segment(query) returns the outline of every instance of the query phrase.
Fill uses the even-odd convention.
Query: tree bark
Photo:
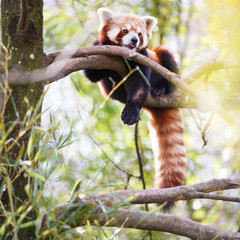
[[[1,22],[3,47],[1,55],[6,56],[5,69],[2,71],[8,72],[13,66],[17,66],[23,71],[31,71],[37,68],[44,66],[43,41],[42,35],[43,23],[43,0],[2,0],[1,5]],[[3,114],[5,130],[6,131],[15,124],[14,129],[8,137],[11,141],[17,141],[9,151],[5,151],[1,153],[1,163],[5,163],[4,174],[1,170],[1,186],[5,186],[6,189],[1,197],[1,199],[6,211],[15,212],[19,206],[24,206],[29,203],[29,198],[24,187],[32,180],[28,178],[18,162],[20,149],[24,152],[29,140],[29,131],[19,138],[20,130],[22,126],[21,123],[30,107],[34,109],[39,100],[43,90],[42,84],[38,83],[10,87],[12,88],[5,91],[0,95],[10,94],[10,99],[6,102],[1,104],[6,106]],[[11,233],[21,239],[34,239],[35,233],[35,229],[31,227],[20,230],[9,227],[5,233],[5,238],[12,238]],[[28,222],[36,219],[35,211],[31,211],[26,218]],[[1,209],[0,226],[7,220]],[[13,192],[12,197],[8,190],[9,186],[7,179],[9,179],[12,186]],[[26,156],[24,153],[20,156]],[[15,165],[14,169],[11,165]],[[11,204],[11,197],[13,202]],[[21,167],[21,173],[19,171]]]

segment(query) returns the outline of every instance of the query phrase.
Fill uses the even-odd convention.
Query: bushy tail
[[[186,164],[186,153],[184,141],[184,130],[180,114],[179,109],[170,109],[146,108],[147,112],[149,116],[149,121],[150,137],[152,142],[152,146],[155,160],[155,189],[163,188],[167,188],[182,185],[184,182],[184,172]],[[163,211],[167,211],[174,206],[174,202],[169,202],[163,207]]]

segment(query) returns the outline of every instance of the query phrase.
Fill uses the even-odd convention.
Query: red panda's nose
[[[131,40],[133,44],[136,44],[138,41],[139,40],[135,37],[134,36]]]

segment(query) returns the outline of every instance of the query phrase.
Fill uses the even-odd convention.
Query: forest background
[[[150,47],[162,44],[167,45],[174,53],[181,70],[183,76],[199,66],[210,62],[221,61],[223,67],[219,70],[211,69],[197,79],[191,79],[191,87],[204,93],[204,101],[199,103],[198,109],[181,109],[185,130],[185,141],[187,149],[187,166],[185,184],[192,184],[209,180],[213,178],[239,177],[240,165],[239,150],[240,138],[239,106],[240,102],[239,93],[240,88],[239,73],[240,39],[239,27],[240,23],[240,1],[168,0],[99,1],[95,0],[86,1],[72,0],[44,1],[44,23],[43,27],[44,47],[44,52],[48,53],[53,51],[91,46],[97,36],[97,31],[99,23],[96,12],[99,7],[106,7],[117,12],[127,12],[139,15],[150,15],[158,18],[158,24],[154,31]],[[147,128],[147,117],[143,112],[138,127],[138,138],[140,145],[141,165],[136,149],[135,128],[123,125],[120,119],[122,104],[112,101],[105,102],[97,86],[90,84],[81,72],[76,72],[63,79],[45,86],[45,90],[42,106],[41,124],[40,128],[43,133],[40,140],[41,151],[38,157],[38,170],[27,172],[42,182],[38,191],[39,205],[43,212],[69,200],[76,185],[80,183],[78,193],[82,196],[104,193],[126,189],[149,189],[153,187],[154,177],[154,167],[153,156]],[[179,201],[174,211],[176,215],[233,232],[239,231],[240,222],[239,203],[219,201],[194,199],[189,201]],[[132,229],[95,227],[87,226],[72,229],[61,234],[61,239],[167,239],[185,239],[164,233],[141,231]],[[216,110],[219,106],[225,111],[226,115],[225,119],[217,114]],[[227,196],[239,196],[239,190],[228,190]],[[147,206],[149,211],[154,211],[155,204]],[[145,210],[146,206],[133,207]]]

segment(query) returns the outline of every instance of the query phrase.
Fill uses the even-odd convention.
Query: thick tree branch
[[[93,207],[92,203],[85,203],[79,202],[78,211],[76,211],[77,207],[77,203],[73,208],[70,206],[63,206],[58,209],[57,208],[55,221],[63,221],[67,218],[66,213],[67,211],[71,210],[72,214],[76,216],[73,220],[68,223],[70,227],[75,227],[82,226],[90,224],[94,225],[98,225],[108,227],[134,228],[136,229],[156,231],[166,232],[179,235],[188,237],[192,239],[211,240],[213,239],[218,240],[222,239],[227,240],[240,239],[240,233],[236,233],[222,230],[217,228],[199,223],[173,215],[169,214],[155,213],[148,213],[143,211],[129,210],[124,209],[118,210],[112,210],[108,208],[102,209],[99,207]],[[84,209],[88,209],[91,207],[93,208],[92,212],[91,216],[82,216],[78,217],[76,212],[84,211]],[[45,224],[43,222],[43,227]],[[45,219],[46,222],[46,216]]]
[[[102,225],[106,223],[106,220],[113,219],[113,220],[110,224],[104,226],[114,226],[128,228],[134,228],[144,230],[158,231],[171,233],[179,235],[188,237],[192,239],[212,240],[213,239],[218,240],[222,239],[227,240],[240,239],[240,233],[236,233],[222,230],[217,228],[199,223],[173,215],[168,214],[156,213],[154,214],[141,211],[128,210],[122,209],[112,213],[108,215],[106,219],[99,221]],[[98,219],[99,215],[92,215],[93,218]]]
[[[94,55],[120,56],[132,61],[135,61],[148,67],[160,74],[168,80],[177,87],[193,97],[198,97],[198,93],[187,84],[183,81],[182,82],[181,77],[169,71],[168,70],[157,63],[151,60],[147,57],[126,48],[124,48],[116,46],[98,46],[96,47],[91,47],[81,48],[73,50],[69,50],[59,51],[52,53],[48,55],[48,59],[49,63],[50,63],[56,59],[66,58],[64,57],[69,56],[70,56],[74,58],[76,57]]]
[[[60,52],[54,54],[54,58],[50,53],[49,58],[49,64],[46,68],[24,73],[17,67],[13,68],[8,74],[8,83],[11,85],[26,84],[30,84],[36,82],[41,82],[45,84],[58,80],[70,74],[70,73],[84,69],[110,69],[118,72],[123,78],[126,74],[125,66],[122,59],[118,57],[110,56],[98,55],[86,56],[86,49],[82,48],[74,54],[74,51],[70,50],[63,51],[64,54],[60,54]],[[188,97],[180,91],[177,91],[167,96],[153,97],[150,94],[145,106],[154,107],[184,108],[197,108],[197,102],[192,98]],[[5,74],[1,74],[1,81],[4,82],[5,78]],[[97,47],[92,47],[89,49],[93,48],[93,54]],[[70,58],[72,53],[75,58]],[[82,57],[77,57],[81,53]]]
[[[227,189],[236,188],[240,188],[240,178],[233,178],[229,179],[214,179],[207,182],[185,186],[172,188],[173,191],[168,192],[171,189],[151,190],[130,190],[113,192],[112,194],[105,194],[92,197],[88,197],[73,199],[66,204],[58,207],[54,210],[55,216],[53,220],[45,214],[42,221],[43,230],[51,222],[55,223],[69,219],[68,223],[70,227],[74,227],[83,226],[89,223],[95,225],[97,220],[99,226],[103,226],[127,228],[133,228],[145,230],[149,230],[167,232],[184,236],[194,239],[240,239],[240,233],[236,233],[222,230],[209,226],[205,225],[170,214],[154,213],[153,212],[149,213],[141,211],[121,209],[118,208],[125,205],[123,198],[132,196],[134,198],[129,202],[141,204],[145,203],[158,202],[160,197],[161,200],[174,200],[198,198],[204,196],[208,192]],[[117,198],[121,196],[122,200],[121,202],[117,201],[109,208],[110,205],[104,205],[103,198]],[[198,196],[201,191],[202,196]],[[63,232],[63,229],[58,230]]]
[[[216,195],[211,196],[210,194],[203,194],[206,193],[222,190],[232,189],[236,188],[240,188],[240,178],[226,178],[224,179],[215,179],[205,182],[195,184],[191,185],[187,185],[170,188],[160,189],[138,190],[124,190],[116,191],[106,194],[101,194],[92,197],[95,198],[99,198],[103,201],[107,203],[107,205],[114,205],[118,201],[122,202],[124,199],[128,199],[131,204],[144,204],[157,203],[161,203],[165,201],[169,201],[188,200],[198,198],[217,199]],[[233,200],[235,202],[240,202],[240,198],[235,197],[231,199]],[[221,199],[219,195],[218,199],[220,200],[228,201],[230,199],[226,199],[223,195]]]
[[[119,70],[119,66],[123,66],[120,64],[123,64],[121,59],[112,57],[110,58],[106,56],[98,56],[94,55],[94,56],[83,57],[73,58],[69,58],[58,61],[52,63],[48,66],[42,69],[37,69],[33,71],[29,72],[22,72],[19,67],[12,68],[8,75],[8,81],[9,85],[31,84],[36,82],[40,82],[46,84],[56,81],[63,78],[67,76],[71,73],[84,69],[91,69],[89,68],[98,69],[106,69],[107,67],[115,71],[119,72],[119,74],[124,75],[125,71]],[[1,81],[4,81],[5,74],[1,74]]]
[[[181,94],[181,100],[177,99],[180,104],[179,108],[189,105],[195,105],[195,107],[189,107],[192,108],[197,108],[203,111],[209,111],[217,113],[228,122],[232,122],[231,118],[229,118],[225,111],[212,99],[207,98],[201,93],[192,88],[187,84],[185,83],[188,77],[202,76],[200,75],[205,73],[200,69],[202,68],[206,71],[206,67],[205,65],[194,71],[195,75],[191,74],[187,75],[183,79],[182,77],[171,72],[157,63],[144,56],[140,54],[125,48],[114,46],[100,46],[96,47],[90,47],[73,50],[59,51],[49,54],[48,57],[49,63],[58,58],[62,59],[61,56],[70,56],[75,57],[87,55],[97,54],[103,54],[111,56],[119,56],[138,62],[143,65],[147,66],[164,77],[178,88],[184,92],[184,94]],[[146,102],[146,106],[155,107],[159,107],[159,102],[163,103],[163,100],[158,101],[158,98],[154,97],[150,94]],[[220,69],[224,66],[222,62],[220,63],[213,61],[212,63],[213,67],[211,71]],[[186,99],[186,95],[191,97],[194,99]],[[125,87],[128,88],[128,83],[126,80]],[[173,97],[174,101],[176,102],[176,97]],[[212,65],[208,63],[208,67]],[[209,72],[209,67],[207,70]]]
[[[110,69],[118,72],[123,78],[126,74],[125,67],[121,58],[115,57],[118,56],[123,57],[129,60],[133,60],[149,67],[166,78],[167,79],[181,90],[167,96],[153,97],[150,93],[145,105],[149,107],[188,108],[201,108],[202,111],[211,111],[219,113],[224,119],[229,120],[227,114],[211,99],[206,100],[205,96],[192,88],[179,76],[169,71],[157,63],[140,54],[125,48],[114,46],[92,46],[94,47],[89,47],[70,50],[64,50],[51,53],[47,55],[47,67],[43,69],[38,69],[32,72],[23,73],[16,67],[9,72],[8,80],[9,84],[29,84],[35,82],[41,82],[44,84],[58,80],[70,74],[70,73],[84,69]],[[1,74],[1,80],[4,82],[5,76]],[[127,90],[128,86],[128,80],[124,84]]]

